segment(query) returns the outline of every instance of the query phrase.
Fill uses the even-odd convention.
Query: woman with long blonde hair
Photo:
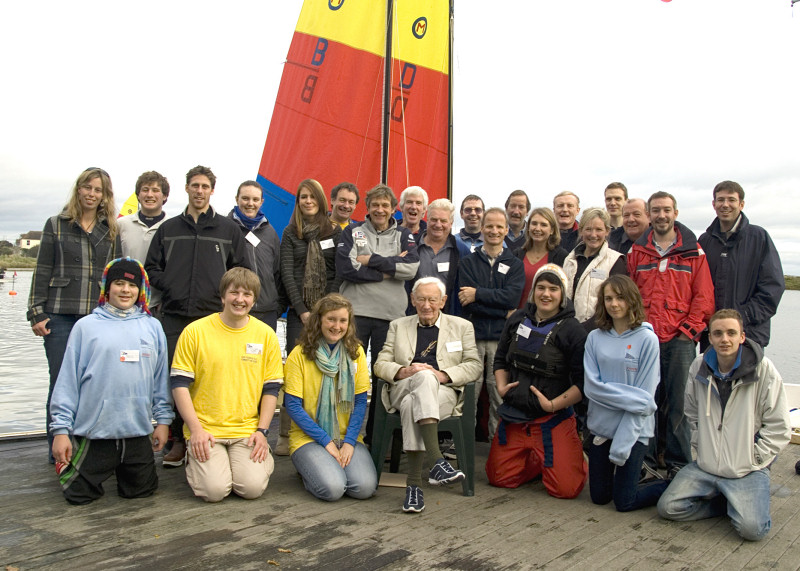
[[[75,182],[68,202],[61,213],[48,219],[45,224],[31,285],[27,316],[34,334],[43,338],[48,362],[50,381],[46,410],[48,441],[52,447],[52,436],[50,432],[50,402],[52,391],[58,376],[71,329],[78,319],[91,313],[98,304],[101,278],[106,264],[120,255],[121,245],[116,222],[116,211],[111,181],[107,172],[101,168],[91,167],[82,172]],[[50,462],[54,461],[51,453]]]

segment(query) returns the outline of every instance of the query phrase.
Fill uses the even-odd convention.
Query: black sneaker
[[[454,444],[451,444],[447,449],[443,451],[443,457],[448,460],[456,460],[457,458],[456,449]]]
[[[462,471],[454,469],[444,458],[440,458],[431,469],[429,473],[429,483],[432,485],[447,485],[464,480],[465,479],[465,475]]]
[[[649,465],[645,462],[642,466],[641,474],[639,484],[649,483],[653,481],[662,480],[664,479],[658,471],[654,468]]]
[[[406,489],[405,501],[402,508],[405,513],[421,513],[424,509],[424,501],[423,492],[418,485],[409,485]]]

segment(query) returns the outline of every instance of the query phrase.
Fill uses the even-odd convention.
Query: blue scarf
[[[354,384],[355,364],[348,354],[342,343],[338,343],[332,348],[321,338],[315,356],[316,365],[323,374],[316,414],[316,422],[338,445],[341,441],[341,429],[339,425],[337,411],[341,410],[349,415],[353,411],[354,395]],[[338,373],[338,391],[336,380]]]
[[[259,209],[258,214],[255,218],[249,218],[241,211],[238,206],[234,206],[234,214],[238,221],[246,228],[251,231],[261,223],[265,219],[265,215]]]

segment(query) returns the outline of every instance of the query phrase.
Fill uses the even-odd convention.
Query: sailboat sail
[[[451,8],[449,0],[390,0],[388,4],[347,0],[305,0],[286,61],[257,178],[264,188],[265,200],[263,209],[280,232],[288,221],[294,205],[294,194],[300,181],[308,177],[318,180],[327,191],[342,181],[354,182],[363,193],[379,182],[386,182],[398,193],[407,186],[420,185],[428,191],[431,199],[449,196],[449,37]],[[353,216],[360,220],[366,211],[362,200]],[[391,45],[390,65],[386,65],[387,44]]]

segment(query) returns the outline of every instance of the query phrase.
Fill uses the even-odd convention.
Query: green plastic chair
[[[463,387],[463,407],[461,416],[452,416],[440,421],[438,425],[439,432],[447,431],[452,434],[458,460],[458,467],[466,476],[462,483],[463,496],[474,496],[475,438],[475,425],[476,411],[474,383],[469,383]],[[391,451],[390,472],[398,473],[402,446],[402,438],[401,421],[399,412],[389,413],[382,404],[381,395],[387,383],[382,379],[378,379],[377,395],[372,396],[377,399],[373,428],[371,455],[379,478],[382,472],[385,458],[391,441]]]

